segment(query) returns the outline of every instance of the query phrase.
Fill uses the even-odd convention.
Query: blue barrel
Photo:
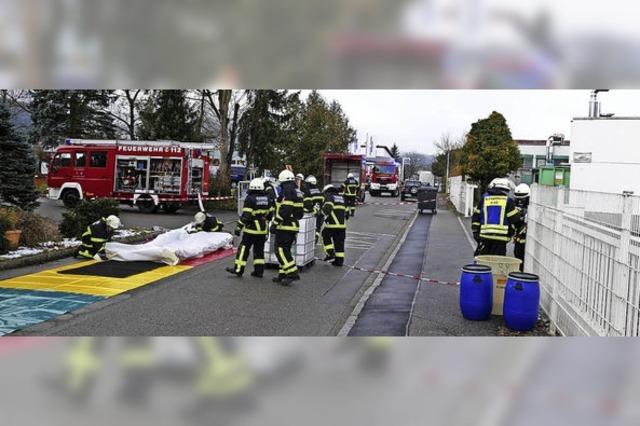
[[[463,267],[460,283],[460,307],[462,314],[465,319],[478,321],[488,319],[491,315],[493,300],[493,279],[491,267],[484,265],[471,264]]]
[[[503,313],[505,322],[508,328],[517,331],[530,331],[535,327],[538,317],[538,311],[540,300],[539,276],[533,274],[518,272],[514,272],[509,274],[505,290],[504,304]]]

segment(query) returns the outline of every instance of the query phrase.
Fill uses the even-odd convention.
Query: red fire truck
[[[139,141],[67,139],[64,144],[57,148],[50,164],[48,178],[48,195],[51,199],[64,201],[65,206],[74,206],[80,199],[108,197],[118,200],[124,204],[135,206],[142,212],[156,212],[160,206],[167,212],[176,212],[183,204],[198,200],[199,193],[203,200],[215,199],[209,196],[209,151],[214,149],[213,145],[170,141]]]
[[[400,189],[399,188],[399,183],[400,165],[393,158],[383,157],[377,157],[370,162],[371,167],[370,178],[370,184],[369,191],[372,196],[379,196],[386,191],[394,197],[398,197]]]
[[[324,177],[323,181],[325,185],[330,184],[341,186],[346,179],[348,174],[352,173],[359,183],[359,187],[357,193],[357,199],[361,202],[365,201],[366,162],[364,155],[342,153],[324,153]]]

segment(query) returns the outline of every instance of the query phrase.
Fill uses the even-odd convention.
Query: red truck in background
[[[209,152],[214,146],[201,143],[195,143],[168,141],[137,141],[68,139],[56,149],[50,164],[47,181],[48,187],[48,198],[56,200],[62,200],[65,206],[73,206],[83,198],[113,198],[124,204],[135,206],[142,212],[156,212],[161,206],[165,212],[174,212],[181,208],[183,204],[197,201],[200,196],[204,200],[215,199],[208,196],[209,186]]]
[[[379,196],[385,192],[389,193],[394,197],[398,197],[400,190],[399,180],[400,170],[400,165],[393,158],[385,157],[376,157],[375,159],[369,162],[370,166],[370,174],[369,193],[373,196]]]
[[[343,184],[349,173],[353,173],[359,184],[357,194],[357,199],[360,203],[365,201],[366,163],[365,155],[342,153],[334,153],[328,152],[324,154],[324,174],[323,179],[324,185],[331,184],[339,186]]]

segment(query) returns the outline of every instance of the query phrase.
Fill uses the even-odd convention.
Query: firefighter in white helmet
[[[299,276],[296,262],[292,254],[292,246],[296,241],[299,228],[299,220],[304,216],[303,196],[302,192],[296,188],[295,175],[289,170],[285,169],[280,173],[278,178],[281,188],[276,204],[275,216],[270,230],[272,234],[275,234],[275,245],[274,249],[280,265],[279,275],[272,280],[286,286],[299,279]]]
[[[105,251],[106,243],[110,241],[117,229],[122,225],[120,220],[116,215],[111,215],[106,218],[102,218],[87,227],[81,238],[82,243],[76,256],[90,259],[92,258],[98,261],[106,259],[106,255]]]
[[[359,184],[355,177],[353,173],[348,173],[346,179],[343,184],[343,195],[345,199],[346,204],[349,215],[351,217],[355,216],[356,208],[356,204],[357,192]]]
[[[522,261],[520,267],[522,272],[524,269],[525,251],[527,228],[527,215],[530,197],[530,187],[526,183],[522,183],[515,188],[514,193],[514,200],[516,207],[520,212],[520,214],[523,219],[521,225],[516,229],[514,229],[514,256]]]
[[[482,197],[472,216],[472,229],[474,238],[478,243],[475,255],[491,255],[506,256],[506,244],[511,240],[513,230],[518,228],[522,222],[521,216],[512,198],[508,195],[513,188],[513,184],[508,178],[496,178],[489,185],[486,193]]]
[[[328,184],[323,189],[325,201],[322,208],[322,212],[324,216],[324,228],[322,232],[323,247],[326,254],[325,261],[332,261],[333,266],[343,266],[345,254],[346,224],[349,217],[349,212],[346,206],[345,198],[334,185]]]
[[[242,235],[242,239],[237,252],[234,267],[227,267],[226,271],[237,276],[242,276],[244,272],[251,249],[253,248],[253,261],[254,269],[251,275],[262,279],[265,265],[264,251],[265,243],[269,230],[269,223],[272,218],[274,210],[274,202],[265,191],[264,180],[261,178],[255,178],[249,184],[249,188],[238,224],[234,232],[236,236]]]
[[[320,232],[322,228],[323,218],[321,212],[321,208],[324,202],[324,195],[317,185],[317,179],[311,175],[306,178],[305,182],[306,184],[304,192],[304,206],[305,212],[314,214],[316,218],[316,236],[315,240],[317,244],[320,237]]]
[[[191,233],[202,232],[221,232],[223,228],[224,224],[218,219],[214,215],[207,213],[201,211],[196,213],[194,217],[194,222],[189,232]]]

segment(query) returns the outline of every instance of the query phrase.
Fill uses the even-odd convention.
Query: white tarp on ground
[[[150,261],[161,262],[171,265],[175,265],[186,259],[200,257],[226,247],[231,246],[233,238],[231,234],[224,232],[201,232],[189,234],[185,227],[167,232],[158,236],[154,240],[144,244],[133,245],[111,242],[106,244],[106,255],[110,260],[123,261]]]

